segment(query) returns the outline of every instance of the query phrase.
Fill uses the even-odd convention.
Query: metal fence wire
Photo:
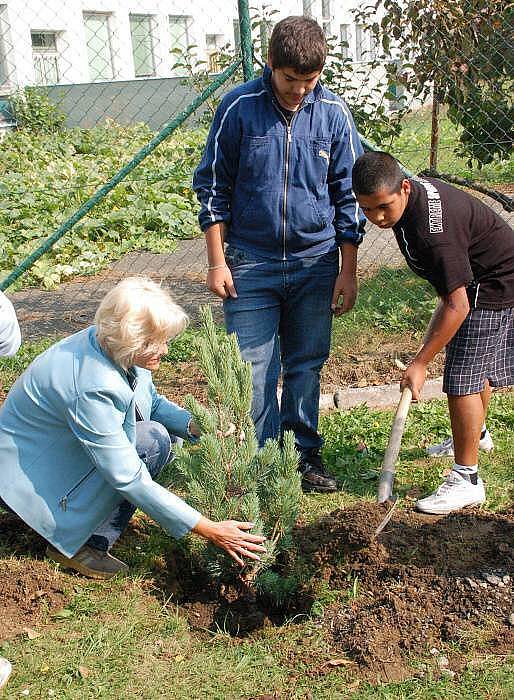
[[[513,169],[513,4],[498,0],[404,0],[377,0],[366,7],[328,0],[275,0],[250,6],[245,0],[130,0],[3,0],[0,5],[0,280],[16,306],[26,338],[69,333],[90,323],[99,300],[119,278],[138,272],[166,282],[194,318],[199,303],[216,302],[204,286],[206,260],[191,181],[220,95],[263,68],[271,29],[278,20],[290,14],[309,14],[321,24],[331,48],[322,80],[348,102],[365,143],[391,152],[413,173],[428,172],[470,189],[512,223]],[[380,298],[397,294],[399,269],[404,275],[404,263],[391,234],[369,226],[358,260],[361,278],[381,277]]]

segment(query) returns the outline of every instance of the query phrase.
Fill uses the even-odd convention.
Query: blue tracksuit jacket
[[[266,66],[263,76],[238,87],[223,98],[212,124],[203,158],[195,173],[193,184],[201,205],[199,220],[203,231],[216,222],[225,222],[227,229],[226,241],[237,247],[268,259],[283,260],[321,255],[348,241],[358,245],[362,240],[365,220],[357,205],[351,189],[351,170],[356,159],[363,151],[350,111],[343,100],[320,84],[307,96],[289,126],[279,108],[271,86],[271,70]]]

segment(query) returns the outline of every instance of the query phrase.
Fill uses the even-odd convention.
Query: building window
[[[351,41],[351,29],[349,24],[341,24],[340,27],[341,54],[344,59],[347,59],[351,57],[350,43]]]
[[[377,58],[378,50],[377,46],[377,42],[375,34],[370,30],[368,31],[369,41],[369,60],[374,62]]]
[[[31,31],[32,52],[35,75],[35,83],[38,85],[50,85],[58,83],[60,78],[59,69],[59,57],[57,49],[57,32],[41,31]]]
[[[356,24],[355,26],[356,36],[356,61],[370,61],[375,60],[377,53],[377,48],[374,36],[371,31],[365,28],[365,26]]]
[[[152,15],[148,15],[130,14],[130,26],[135,77],[150,77],[155,76],[155,64],[154,49],[155,45],[154,34],[154,19]]]
[[[8,65],[8,47],[12,48],[9,40],[9,26],[7,22],[7,5],[0,5],[0,86],[9,83],[10,73]]]
[[[364,29],[362,25],[357,24],[355,25],[356,43],[356,52],[355,57],[356,61],[361,61],[365,60],[366,49],[365,44],[365,33]]]
[[[239,52],[241,47],[241,41],[240,26],[239,19],[235,19],[234,18],[233,23],[234,45],[236,52]]]
[[[98,13],[84,13],[84,21],[89,70],[91,81],[112,80],[114,76],[109,21],[109,15]]]
[[[275,24],[273,21],[266,19],[261,19],[259,29],[260,33],[261,55],[263,61],[266,61],[268,57],[269,41]]]
[[[331,10],[331,0],[322,0],[322,26],[325,37],[330,37],[332,33],[331,26],[332,15]]]
[[[210,73],[217,73],[221,71],[220,58],[220,51],[224,44],[224,36],[221,34],[206,34],[206,48],[208,60],[208,69]]]
[[[312,5],[313,7],[314,0],[303,0],[303,15],[308,17],[312,17],[313,15],[313,10]]]
[[[170,44],[170,50],[172,53],[172,65],[178,61],[181,61],[183,55],[187,52],[188,48],[191,44],[189,33],[190,28],[192,25],[192,17],[183,15],[171,15],[169,18]],[[172,75],[178,75],[182,74],[181,68],[172,68]]]

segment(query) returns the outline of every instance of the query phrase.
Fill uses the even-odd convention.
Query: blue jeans
[[[269,438],[280,438],[286,430],[294,431],[297,447],[302,452],[320,448],[322,444],[318,429],[320,382],[320,371],[329,354],[332,322],[331,300],[339,266],[338,250],[321,256],[283,261],[267,260],[228,245],[225,256],[231,270],[238,297],[224,300],[224,312],[227,331],[236,333],[242,357],[252,365],[253,385],[252,414],[260,447]],[[283,389],[280,406],[277,399],[277,383],[282,370]]]
[[[141,421],[136,423],[136,449],[139,456],[146,466],[151,476],[155,479],[172,457],[172,445],[182,442],[180,438],[169,434],[163,425],[155,421]],[[126,528],[137,507],[124,499],[119,505],[98,528],[85,544],[93,548],[105,551],[109,550]]]

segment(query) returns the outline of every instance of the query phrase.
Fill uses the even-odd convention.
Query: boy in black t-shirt
[[[492,386],[497,387],[514,385],[514,231],[503,219],[479,200],[463,191],[433,178],[405,178],[396,160],[385,152],[369,152],[358,158],[353,169],[353,190],[366,217],[381,228],[392,228],[401,251],[412,270],[432,284],[440,295],[440,302],[432,317],[422,346],[402,376],[401,387],[410,386],[414,399],[418,399],[426,377],[427,364],[447,345],[443,389],[447,394],[453,437],[428,452],[434,456],[454,455],[455,463],[445,482],[431,495],[418,501],[417,508],[426,513],[445,514],[465,506],[483,503],[485,499],[484,483],[478,476],[478,449],[492,450],[492,441],[484,423]]]

